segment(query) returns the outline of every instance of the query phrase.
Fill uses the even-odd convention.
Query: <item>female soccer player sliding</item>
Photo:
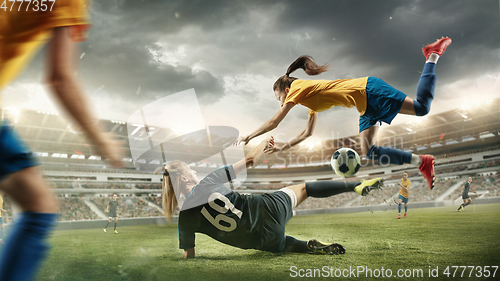
[[[50,3],[40,5],[50,6],[51,10],[44,10],[29,1],[12,1],[11,9],[2,11],[0,18],[0,91],[16,77],[27,64],[39,48],[45,43],[50,42],[47,52],[47,69],[46,78],[51,91],[99,150],[100,155],[114,166],[121,166],[122,155],[120,145],[111,136],[104,133],[94,120],[75,74],[77,68],[74,63],[76,48],[74,41],[82,41],[85,37],[85,31],[89,26],[88,14],[90,5],[87,0],[58,0],[52,1],[53,8]],[[17,135],[12,127],[5,121],[0,127],[0,188],[20,206],[22,213],[16,221],[0,257],[0,280],[33,280],[42,261],[47,254],[48,246],[45,242],[46,238],[57,219],[58,204],[48,186],[43,180],[40,171],[36,168],[38,164],[25,144]]]
[[[380,79],[375,77],[366,77],[355,79],[325,80],[302,80],[288,76],[299,68],[303,68],[308,75],[316,75],[327,71],[328,65],[318,66],[310,56],[301,56],[290,65],[285,75],[281,76],[274,84],[273,88],[275,95],[281,106],[280,110],[270,119],[249,135],[240,137],[238,143],[242,142],[246,144],[252,139],[276,128],[294,106],[300,104],[309,108],[309,116],[306,129],[288,143],[280,147],[275,147],[273,151],[281,151],[296,145],[312,135],[317,117],[317,112],[324,111],[336,106],[341,106],[349,108],[356,107],[360,114],[359,125],[359,130],[362,141],[361,145],[362,153],[369,157],[377,160],[382,164],[399,164],[410,163],[417,166],[427,181],[431,190],[434,185],[434,157],[430,155],[416,155],[393,148],[376,146],[375,141],[379,126],[383,122],[390,124],[398,113],[403,114],[421,116],[428,114],[434,95],[434,91],[437,75],[433,72],[437,62],[451,42],[450,38],[444,37],[424,47],[422,51],[427,60],[417,87],[417,99],[413,100]]]
[[[308,197],[324,198],[345,192],[355,192],[364,196],[374,189],[379,189],[383,183],[380,178],[371,180],[352,183],[348,182],[320,181],[296,185],[287,187],[273,193],[254,195],[242,195],[227,188],[224,184],[235,179],[237,175],[257,162],[263,153],[274,149],[274,141],[272,136],[250,151],[246,157],[234,164],[215,170],[200,181],[195,173],[186,163],[177,160],[157,169],[156,174],[163,171],[162,204],[166,220],[170,220],[177,206],[180,210],[178,224],[180,249],[184,249],[183,256],[187,258],[195,258],[195,233],[203,233],[223,243],[243,249],[255,249],[272,252],[291,252],[327,254],[343,254],[346,250],[339,244],[326,244],[314,239],[307,241],[300,241],[290,236],[285,236],[285,226],[292,216],[292,209],[303,202]]]

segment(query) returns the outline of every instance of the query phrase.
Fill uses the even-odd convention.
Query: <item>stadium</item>
[[[309,198],[294,211],[300,221],[316,214],[330,214],[332,220],[340,213],[360,214],[381,212],[395,219],[397,206],[398,183],[403,171],[408,172],[411,183],[410,217],[416,208],[425,208],[425,212],[453,212],[461,202],[460,189],[466,179],[472,177],[475,194],[471,194],[474,201],[473,210],[486,208],[487,212],[494,212],[500,202],[499,190],[500,184],[500,98],[481,104],[429,116],[419,123],[383,127],[379,142],[391,141],[407,151],[417,151],[422,154],[431,153],[437,157],[436,170],[438,181],[434,189],[430,190],[415,166],[385,166],[363,159],[362,169],[347,181],[358,181],[363,178],[383,177],[386,181],[384,189],[363,198],[355,193],[346,193],[325,199]],[[120,236],[125,236],[127,232],[137,232],[136,227],[143,225],[165,225],[161,203],[161,176],[135,168],[129,154],[122,160],[127,164],[121,169],[110,168],[97,156],[92,154],[93,146],[89,145],[75,127],[70,126],[64,118],[55,113],[25,110],[2,109],[2,115],[12,120],[17,131],[28,143],[41,162],[45,179],[52,185],[60,204],[59,230],[55,236],[71,233],[78,237],[78,229],[97,236],[91,239],[103,239],[101,230],[107,219],[105,209],[113,194],[118,194],[122,212],[119,219]],[[327,180],[344,180],[333,173],[330,163],[331,156],[337,148],[348,147],[360,151],[355,136],[338,139],[325,139],[322,143],[306,144],[282,154],[265,155],[260,165],[248,169],[246,180],[234,189],[238,192],[248,194],[271,192],[283,187],[304,182]],[[99,120],[108,132],[118,134],[123,141],[127,139],[127,122],[111,120]],[[203,160],[189,164],[202,175],[220,167],[220,163]],[[142,170],[160,165],[161,159],[152,158],[140,160]],[[6,221],[11,222],[15,208],[6,197],[5,201]],[[134,240],[125,242],[140,245],[140,235],[127,238]],[[489,222],[492,230],[498,230],[497,222]],[[52,272],[48,264],[42,275]],[[230,163],[238,160],[227,157],[226,161]],[[131,151],[125,144],[124,151]],[[125,269],[118,270],[125,275]],[[175,234],[169,239],[176,240]],[[251,145],[244,149],[249,150]]]

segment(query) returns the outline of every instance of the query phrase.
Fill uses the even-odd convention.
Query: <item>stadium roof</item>
[[[420,118],[415,122],[389,126],[381,126],[379,134],[379,145],[386,145],[396,147],[410,152],[439,154],[454,153],[466,150],[481,150],[500,146],[500,99],[495,99],[486,103],[478,104]],[[102,165],[98,156],[93,153],[92,144],[83,137],[80,128],[66,118],[56,113],[8,108],[2,108],[2,120],[7,118],[31,148],[41,156],[42,163],[51,163],[55,165],[61,165],[70,163],[87,165]],[[328,162],[334,151],[341,147],[350,147],[360,152],[360,140],[357,135],[341,138],[323,140],[313,145],[305,146],[301,145],[288,151],[265,156],[260,166],[278,168],[300,166],[308,166],[323,165]],[[148,133],[138,129],[140,125],[113,120],[98,120],[99,124],[108,132],[115,133],[122,142],[123,147],[126,152],[125,160],[127,168],[133,168],[132,157],[128,143],[129,138],[144,140],[151,138],[159,140],[175,136],[175,132],[165,128],[150,128]],[[185,150],[181,151],[177,145],[163,146],[166,151],[188,154],[198,152]],[[157,166],[165,160],[160,156],[151,156],[150,160],[145,158],[144,163]],[[219,139],[214,137],[213,142],[227,147],[228,139],[223,137]],[[211,165],[205,161],[199,162],[195,165]],[[177,138],[179,142],[196,141]],[[228,163],[238,160],[227,158]],[[205,142],[197,145],[206,146],[210,145]],[[253,146],[246,146],[245,150],[249,150]],[[208,151],[207,148],[198,150]]]

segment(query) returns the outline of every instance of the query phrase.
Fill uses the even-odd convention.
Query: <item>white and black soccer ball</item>
[[[340,176],[345,178],[350,177],[357,173],[360,168],[360,158],[357,152],[352,149],[348,148],[341,148],[336,151],[332,156],[331,165],[336,174]]]

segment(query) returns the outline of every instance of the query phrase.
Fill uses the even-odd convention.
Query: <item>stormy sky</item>
[[[432,106],[431,115],[500,96],[500,9],[498,0],[385,1],[260,1],[128,0],[94,0],[91,13],[92,25],[87,42],[80,43],[77,58],[79,65],[78,75],[93,104],[93,111],[100,118],[124,121],[142,106],[171,94],[193,88],[196,92],[205,124],[233,126],[246,136],[275,114],[279,107],[272,91],[273,83],[299,55],[312,55],[319,64],[328,63],[332,66],[329,71],[318,76],[307,76],[301,69],[291,75],[303,79],[335,79],[377,76],[414,99],[416,86],[425,61],[420,48],[442,36],[450,36],[453,41],[435,69],[438,76],[436,96]],[[40,83],[43,79],[45,48],[20,77],[4,91],[4,106],[55,111],[57,107]],[[359,113],[354,109],[335,108],[319,114],[315,136],[324,138],[357,134]],[[308,109],[297,105],[273,133],[281,142],[300,133],[305,125]],[[397,116],[393,124],[412,121],[414,117]]]

